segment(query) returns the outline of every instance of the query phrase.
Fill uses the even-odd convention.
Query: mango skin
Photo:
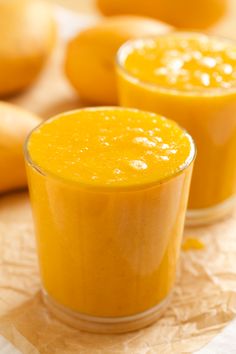
[[[0,193],[6,192],[8,191],[25,187],[27,183],[23,150],[24,141],[31,130],[41,122],[41,119],[33,114],[26,111],[17,106],[3,102],[0,102],[0,172]]]
[[[147,16],[163,21],[177,28],[200,29],[204,29],[212,25],[220,19],[225,13],[228,7],[228,0],[144,0],[97,0],[97,7],[105,16],[128,14]]]
[[[50,53],[55,41],[56,35],[56,27],[51,8],[48,4],[40,0],[5,0],[0,2],[0,83],[0,97],[5,97],[17,93],[21,91],[33,83],[36,79],[44,65]]]
[[[119,16],[106,19],[96,25],[81,32],[70,41],[67,47],[65,62],[65,71],[69,80],[79,94],[82,100],[92,104],[105,104],[110,105],[118,103],[115,69],[115,61],[116,53],[120,46],[129,39],[151,35],[158,35],[170,31],[171,27],[160,22],[142,17],[132,16]]]

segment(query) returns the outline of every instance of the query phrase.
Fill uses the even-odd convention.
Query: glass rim
[[[56,115],[44,120],[30,131],[25,140],[23,150],[26,163],[38,173],[42,176],[51,178],[63,183],[79,188],[93,191],[114,192],[128,192],[152,188],[156,186],[167,182],[182,174],[194,161],[196,157],[197,152],[196,145],[191,135],[183,128],[179,124],[175,122],[180,129],[184,132],[190,143],[190,150],[189,155],[186,160],[178,171],[172,174],[160,179],[142,183],[138,184],[116,185],[101,185],[99,184],[95,185],[81,181],[77,181],[66,178],[61,177],[54,173],[46,170],[41,167],[31,158],[30,153],[28,149],[28,145],[31,137],[34,132],[49,121],[55,120],[62,116],[76,113],[80,111],[95,111],[100,110],[104,111],[115,110],[121,110],[133,112],[139,112],[139,109],[132,108],[128,108],[117,106],[100,106],[98,107],[86,107],[70,110]],[[154,112],[142,111],[143,112],[149,114]],[[158,116],[158,114],[154,113]],[[164,117],[169,120],[168,118]]]
[[[130,82],[151,90],[171,95],[173,96],[181,94],[182,96],[193,97],[207,97],[222,96],[233,93],[236,93],[236,85],[233,87],[212,88],[196,89],[188,90],[169,87],[159,85],[150,81],[141,79],[136,76],[124,67],[124,62],[128,55],[126,52],[135,45],[135,43],[145,42],[151,39],[156,39],[173,35],[177,37],[180,36],[186,36],[186,38],[189,36],[200,36],[213,39],[218,40],[222,42],[234,44],[236,49],[236,41],[233,39],[218,35],[210,34],[204,32],[190,31],[173,31],[163,34],[155,35],[151,35],[143,37],[131,39],[127,41],[122,45],[121,45],[116,54],[115,63],[117,71],[119,71],[124,75],[125,75]]]

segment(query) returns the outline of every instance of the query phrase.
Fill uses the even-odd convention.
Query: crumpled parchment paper
[[[6,195],[0,197],[0,333],[24,354],[152,354],[191,353],[199,349],[207,343],[229,323],[236,315],[236,209],[231,217],[208,227],[185,230],[186,237],[197,238],[204,244],[203,250],[190,250],[186,252],[182,252],[180,266],[180,276],[177,282],[171,304],[163,317],[153,325],[140,331],[122,335],[96,335],[77,331],[59,322],[48,312],[41,300],[39,279],[32,221],[27,192]],[[64,42],[58,46],[48,66],[36,85],[29,91],[11,100],[45,117],[55,114],[61,111],[78,107],[80,103],[76,95],[63,77],[62,70]],[[66,13],[59,12],[60,23],[66,22],[69,27],[72,23],[74,27],[86,25],[88,21],[81,18],[74,19]],[[228,34],[225,26],[222,22],[218,27],[222,34]],[[231,34],[236,22],[232,20],[232,12],[229,30]],[[65,32],[68,37],[68,27]]]

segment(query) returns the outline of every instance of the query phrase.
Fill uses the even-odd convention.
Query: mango
[[[153,35],[158,35],[170,31],[171,27],[155,20],[134,16],[118,16],[105,19],[96,25],[81,32],[77,35],[69,42],[66,53],[65,66],[65,71],[68,78],[71,83],[78,92],[82,100],[94,104],[109,105],[118,103],[115,72],[115,60],[116,52],[123,43],[132,38]]]
[[[27,135],[33,128],[41,122],[41,119],[34,115],[14,105],[3,102],[0,102],[0,172],[0,193],[24,187],[27,186],[24,160],[23,155],[23,146]]]
[[[1,0],[0,3],[0,90],[0,97],[5,97],[20,91],[32,84],[39,74],[46,61],[55,41],[56,29],[50,5],[39,0]]]
[[[204,29],[212,25],[222,17],[226,11],[228,6],[228,0],[148,0],[144,1],[140,0],[97,0],[97,6],[103,14],[108,16],[112,15],[129,14],[149,16],[162,21],[179,28],[198,29]]]

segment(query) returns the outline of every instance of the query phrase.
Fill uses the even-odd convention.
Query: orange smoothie
[[[117,60],[118,80],[121,105],[143,109],[159,113],[176,121],[192,135],[196,143],[198,152],[190,192],[189,209],[194,221],[204,221],[204,218],[215,218],[232,206],[235,193],[236,181],[236,44],[228,40],[196,33],[185,33],[177,32],[158,37],[143,39],[127,42],[119,51]]]
[[[138,328],[151,322],[160,315],[160,311],[173,287],[180,248],[191,174],[195,151],[193,143],[189,135],[175,123],[155,114],[135,110],[118,108],[92,108],[69,112],[50,119],[35,129],[29,137],[26,146],[26,161],[30,193],[36,232],[42,283],[46,300],[56,314],[71,324],[90,331],[101,332],[120,332]]]

